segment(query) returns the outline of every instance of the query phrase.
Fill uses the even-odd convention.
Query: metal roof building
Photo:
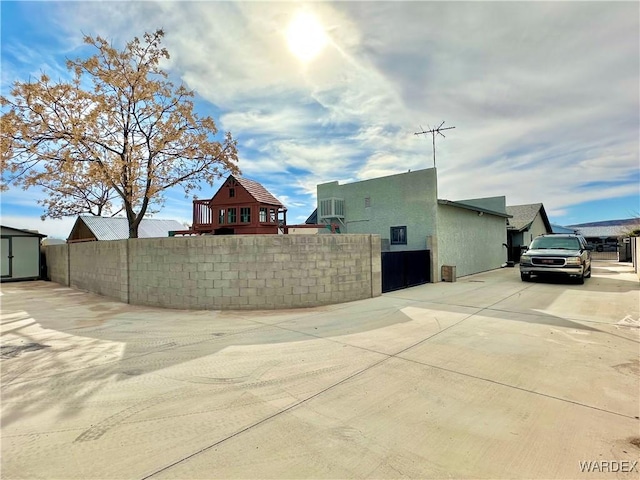
[[[78,217],[66,242],[118,240],[129,238],[129,227],[127,218],[123,217],[104,217],[84,215]],[[153,238],[168,237],[170,231],[184,230],[184,225],[174,220],[154,219],[143,219],[139,225],[138,234],[138,238]]]
[[[551,224],[552,229],[552,233],[561,234],[572,234],[576,233],[576,229],[564,227],[559,225],[553,224]]]
[[[618,225],[614,226],[588,226],[582,227],[578,226],[572,227],[576,230],[583,236],[586,238],[614,238],[624,236],[627,229],[623,226]]]
[[[640,218],[632,218],[628,219],[614,220],[573,225],[567,226],[576,230],[586,238],[614,238],[627,236],[629,231],[640,228]]]

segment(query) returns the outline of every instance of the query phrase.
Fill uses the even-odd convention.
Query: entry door
[[[12,251],[11,238],[2,237],[1,240],[0,250],[1,254],[0,262],[1,264],[1,277],[10,277],[12,269]]]

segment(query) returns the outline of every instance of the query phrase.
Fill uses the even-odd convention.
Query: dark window
[[[230,188],[229,191],[229,197],[231,198],[235,197],[235,190],[234,188]]]
[[[270,220],[268,220],[272,223],[276,223],[276,213],[275,209],[270,209]]]
[[[229,208],[228,211],[228,223],[236,223],[236,208]]]
[[[240,210],[240,215],[242,224],[243,223],[250,223],[251,221],[250,214],[251,210],[250,207],[242,207]]]
[[[262,223],[267,222],[267,208],[263,207],[260,207],[259,216],[259,221],[262,222]]]
[[[224,224],[225,222],[225,209],[221,209],[219,210],[218,223],[220,224]]]
[[[371,201],[370,197],[365,197],[365,208],[367,208],[371,206]]]
[[[400,244],[405,245],[407,244],[407,237],[406,226],[401,226],[397,227],[391,227],[390,231],[391,241],[391,245],[396,244],[396,245]]]

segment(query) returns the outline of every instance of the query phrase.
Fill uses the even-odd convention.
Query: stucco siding
[[[529,235],[524,239],[529,241],[525,244],[528,246],[533,239],[540,235],[546,234],[552,232],[548,232],[542,219],[541,215],[538,213],[533,221],[529,230]]]
[[[475,212],[446,205],[440,205],[438,216],[438,273],[442,265],[456,265],[456,276],[463,276],[499,268],[507,260],[507,252],[504,246],[507,240],[506,223],[505,218],[486,214],[480,216]]]
[[[317,185],[318,201],[333,197],[344,199],[345,217],[341,232],[353,234],[378,234],[384,243],[390,243],[390,227],[407,226],[407,244],[390,245],[390,251],[417,250],[427,249],[426,236],[435,235],[437,220],[437,189],[435,168],[411,172],[342,185],[335,182]]]

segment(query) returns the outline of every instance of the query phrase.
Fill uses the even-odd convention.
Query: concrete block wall
[[[106,296],[127,303],[129,294],[128,283],[127,240],[120,240],[116,241],[100,241],[69,244],[69,286]]]
[[[381,271],[380,236],[367,235],[250,235],[183,237],[78,243],[67,245],[70,257],[68,275],[72,286],[133,304],[183,309],[274,309],[316,306],[357,300],[381,295]],[[64,279],[61,274],[51,278],[59,283]],[[58,251],[50,258],[58,263]]]
[[[61,285],[69,286],[69,244],[61,244],[59,245],[50,245],[45,247],[47,268],[47,271],[49,279]]]
[[[345,302],[380,295],[381,284],[379,238],[365,235],[238,235],[136,240],[129,243],[130,272],[130,303],[135,304],[185,309],[271,309],[303,307]],[[376,281],[380,286],[373,286]]]

